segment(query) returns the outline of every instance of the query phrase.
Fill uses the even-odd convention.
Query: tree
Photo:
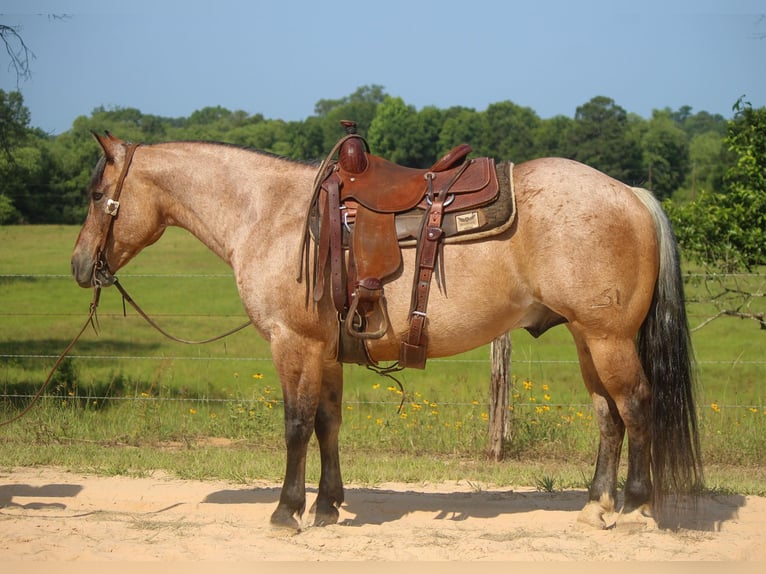
[[[642,154],[638,134],[631,127],[627,112],[611,99],[603,96],[597,96],[585,104],[577,108],[567,147],[568,151],[567,156],[598,169],[619,180],[635,185],[642,184],[646,180],[642,166]]]
[[[0,152],[0,208],[0,224],[14,223],[22,219],[22,215],[18,208],[19,202],[26,194],[26,185],[29,174],[26,169],[27,165],[22,165],[22,159],[20,151],[28,140],[30,115],[28,110],[23,103],[23,98],[20,92],[16,91],[8,93],[0,89]]]
[[[485,117],[485,128],[480,149],[477,153],[503,160],[511,160],[519,162],[533,158],[535,149],[534,134],[540,123],[540,119],[531,108],[519,106],[509,101],[505,101],[489,105],[484,113]]]
[[[417,110],[412,106],[406,105],[400,97],[387,96],[378,107],[369,129],[367,139],[371,149],[375,154],[397,163],[414,167],[413,160],[420,155],[417,150],[418,144],[413,134],[417,123]]]
[[[327,154],[324,144],[324,133],[320,119],[313,117],[301,122],[290,122],[287,127],[287,137],[289,144],[289,150],[286,155],[295,159],[312,160],[322,160]]]
[[[17,80],[17,87],[19,80],[31,78],[30,60],[34,59],[34,54],[26,44],[21,35],[19,26],[11,26],[0,23],[0,39],[2,39],[6,53],[10,60],[10,69],[14,70]]]
[[[765,313],[752,310],[754,301],[763,297],[762,287],[753,290],[736,284],[731,286],[724,283],[722,274],[753,269],[766,263],[766,108],[755,109],[741,98],[734,106],[735,116],[727,125],[726,143],[736,159],[726,174],[723,192],[702,192],[695,201],[681,206],[667,201],[665,206],[672,220],[680,244],[686,255],[702,264],[707,271],[706,282],[711,300],[718,308],[718,313],[702,324],[721,316],[734,316],[757,320],[762,329],[766,329]]]
[[[464,143],[470,144],[475,151],[480,147],[485,129],[485,115],[470,108],[452,107],[442,113],[443,121],[439,134],[436,155],[440,157],[459,144]]]
[[[321,125],[324,132],[324,141],[323,146],[325,154],[330,151],[339,138],[345,134],[339,120],[349,120],[357,122],[357,130],[360,135],[365,136],[376,114],[378,105],[382,103],[386,97],[383,86],[373,84],[368,86],[361,86],[350,95],[339,99],[320,99],[315,105],[315,113],[321,121]]]
[[[28,108],[24,106],[22,94],[18,91],[10,92],[6,92],[0,89],[0,148],[5,154],[8,159],[11,159],[13,149],[24,142],[29,129],[30,116]]]
[[[573,125],[574,120],[566,116],[559,115],[548,119],[541,120],[534,132],[533,137],[535,144],[534,157],[566,157],[568,149],[567,145]]]
[[[726,207],[731,211],[735,234],[731,239],[737,250],[742,264],[749,269],[756,265],[766,264],[766,108],[753,109],[750,103],[740,98],[734,107],[736,113],[727,130],[726,143],[737,158],[735,163],[727,172],[725,181],[728,189],[726,196]]]
[[[642,137],[643,159],[647,174],[647,182],[646,187],[651,190],[661,199],[670,196],[684,182],[689,164],[689,146],[686,134],[675,122],[669,111],[662,111],[655,110],[650,121],[646,123],[646,129]]]

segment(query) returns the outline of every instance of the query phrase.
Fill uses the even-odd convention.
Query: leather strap
[[[141,144],[132,143],[128,145],[122,167],[112,197],[107,199],[105,206],[105,211],[108,216],[105,221],[96,255],[93,272],[93,278],[94,286],[97,282],[103,282],[99,277],[99,272],[105,272],[108,274],[101,273],[102,277],[109,279],[109,272],[105,254],[106,246],[115,220],[118,214],[119,205],[119,201],[129,169],[131,165],[135,151]]]
[[[347,308],[346,286],[343,280],[343,260],[344,256],[342,246],[342,226],[340,208],[340,179],[334,172],[326,182],[330,230],[330,266],[333,301],[336,309],[340,314],[345,315]]]
[[[426,212],[418,244],[419,246],[416,255],[416,275],[413,289],[410,313],[410,326],[406,337],[401,341],[399,363],[402,367],[425,368],[427,353],[427,343],[423,339],[427,315],[426,314],[431,283],[437,260],[443,266],[443,258],[438,257],[443,235],[442,223],[445,205],[449,190],[469,164],[464,164],[439,192]],[[427,176],[428,186],[428,196],[433,198],[433,176],[430,172]],[[440,274],[442,282],[444,281],[443,269]]]

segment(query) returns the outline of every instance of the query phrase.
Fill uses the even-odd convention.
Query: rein
[[[179,343],[194,345],[207,344],[222,339],[235,333],[249,326],[252,322],[248,321],[222,334],[203,340],[188,340],[177,337],[169,333],[153,320],[133,299],[118,280],[114,276],[113,284],[121,294],[124,301],[130,304],[143,319],[150,325],[167,338]]]

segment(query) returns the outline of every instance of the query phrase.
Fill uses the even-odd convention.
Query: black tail
[[[651,307],[638,335],[638,353],[652,390],[652,471],[654,486],[654,506],[659,509],[665,494],[698,494],[704,481],[694,395],[695,387],[694,359],[685,304],[683,283],[676,240],[668,219],[655,198],[643,190],[635,190],[654,216],[660,250],[660,267]]]

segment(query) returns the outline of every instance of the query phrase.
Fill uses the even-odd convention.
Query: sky
[[[31,125],[54,135],[69,130],[77,116],[89,116],[95,108],[137,108],[144,114],[185,118],[195,111],[212,105],[292,122],[312,115],[318,100],[346,98],[361,86],[376,84],[414,108],[463,106],[482,111],[490,104],[505,101],[533,109],[543,119],[559,115],[574,117],[577,107],[597,96],[606,96],[630,113],[649,118],[655,109],[691,107],[693,112],[705,111],[731,118],[733,104],[742,96],[755,107],[766,106],[766,1],[762,0],[460,0],[181,0],[132,0],[123,3],[88,0],[0,0],[0,24],[16,26],[32,53],[31,78],[17,81],[7,54],[0,50],[0,90],[20,90],[31,115]]]

